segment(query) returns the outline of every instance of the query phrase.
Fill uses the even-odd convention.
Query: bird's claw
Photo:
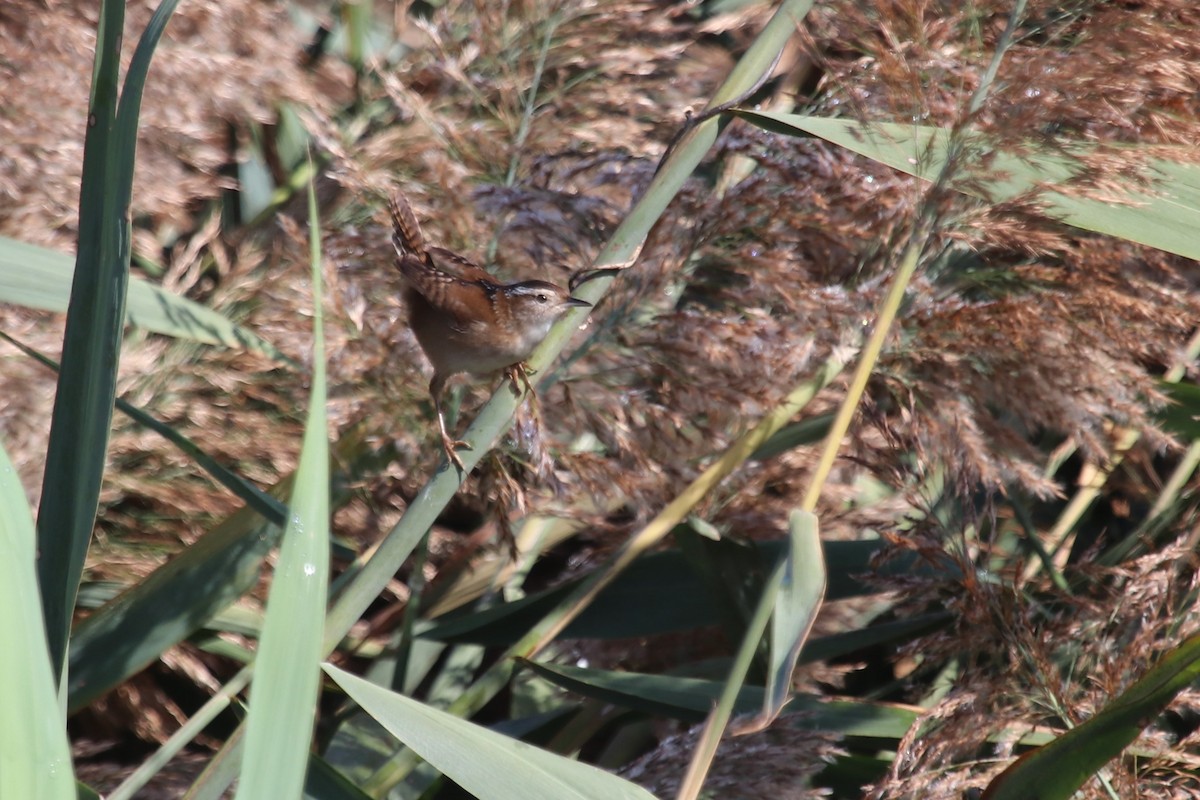
[[[461,459],[456,451],[459,449],[468,450],[473,450],[472,445],[465,441],[452,439],[448,437],[443,437],[443,448],[449,462],[456,466],[460,472],[466,472],[466,469]]]

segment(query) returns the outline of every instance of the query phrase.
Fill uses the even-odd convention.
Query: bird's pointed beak
[[[570,307],[592,307],[592,304],[586,301],[573,297],[569,297],[563,301],[563,305]]]

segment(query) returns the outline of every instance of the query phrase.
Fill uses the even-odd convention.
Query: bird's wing
[[[438,247],[429,247],[426,252],[426,260],[433,268],[450,275],[468,281],[479,281],[491,284],[497,284],[496,278],[490,273],[473,262],[451,251]]]
[[[465,280],[432,267],[426,261],[411,255],[402,255],[397,258],[397,265],[407,284],[431,305],[453,318],[458,328],[468,325],[478,317],[478,303],[491,304],[491,297],[499,287],[490,280]]]

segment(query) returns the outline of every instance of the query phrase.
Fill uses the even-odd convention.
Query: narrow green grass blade
[[[196,461],[198,465],[267,520],[282,527],[286,521],[286,506],[244,478],[221,464],[205,452],[190,439],[144,411],[118,397],[115,401],[116,408],[139,424],[152,430],[176,446],[184,453]],[[0,331],[0,339],[7,341],[27,355],[56,372],[60,369],[58,363]]]
[[[55,672],[48,653],[35,570],[35,534],[33,518],[22,486],[6,450],[0,446],[0,551],[4,554],[0,561],[0,797],[74,800],[76,793],[65,721],[58,702]]]
[[[117,89],[124,0],[102,0],[82,175],[78,257],[67,315],[61,371],[57,387],[38,520],[38,570],[50,656],[57,675],[63,666],[76,591],[86,555],[95,516],[112,415],[129,264],[128,202],[122,202],[121,184],[131,182],[133,175],[117,175],[116,143]]]
[[[117,159],[115,176],[121,180],[119,198],[125,201],[124,215],[128,220],[128,209],[132,194],[132,183],[138,128],[142,97],[153,54],[180,0],[162,0],[149,21],[138,41],[127,70],[117,110],[114,150]]]
[[[168,336],[209,344],[253,350],[278,360],[288,360],[275,347],[252,332],[230,321],[219,313],[186,298],[178,296],[135,277],[129,279],[125,316],[125,323]],[[75,263],[69,255],[0,236],[0,302],[54,312],[67,311]]]
[[[602,770],[536,748],[386,690],[327,663],[324,670],[361,706],[407,746],[468,792],[483,800],[653,800],[653,796],[639,787]]]
[[[1090,719],[1048,744],[1023,756],[992,781],[983,796],[984,800],[1068,800],[1084,782],[1131,743],[1141,732],[1177,695],[1200,677],[1200,635],[1194,635],[1165,656],[1140,679]]]
[[[786,703],[796,662],[821,606],[826,586],[826,575],[817,517],[809,512],[795,509],[789,519],[789,548],[782,566],[782,574],[772,618],[770,664],[768,674],[768,690],[762,713],[769,717],[777,715]]]
[[[1200,241],[1194,234],[1200,222],[1200,166],[1181,157],[1178,161],[1154,157],[1142,171],[1142,176],[1151,180],[1150,191],[1129,188],[1122,196],[1094,199],[1053,190],[1084,171],[1075,156],[1084,157],[1095,149],[1083,143],[1065,143],[1056,153],[1032,142],[1023,145],[1020,154],[996,149],[985,136],[971,133],[969,142],[980,158],[961,165],[961,180],[950,185],[991,202],[1011,200],[1044,186],[1036,201],[1053,217],[1072,226],[1117,237],[1195,259],[1200,259]],[[737,114],[752,123],[778,131],[815,135],[911,175],[932,181],[944,166],[949,132],[940,128],[883,123],[862,124],[854,121],[793,114],[742,111]],[[1142,163],[1141,147],[1127,145],[1131,164]],[[1103,152],[1113,154],[1112,146]]]
[[[309,410],[288,520],[270,592],[251,690],[244,758],[236,797],[242,800],[273,797],[286,798],[299,797],[303,788],[318,697],[328,582],[330,493],[323,324],[319,219],[314,187],[309,185],[309,211],[314,312],[313,379]]]
[[[118,102],[116,91],[124,12],[117,0],[104,0],[85,150],[81,193],[79,253],[68,307],[61,372],[56,394],[38,522],[39,574],[50,655],[57,670],[64,662],[75,597],[94,523],[113,411],[130,264],[130,215],[134,162],[141,97],[151,57],[179,0],[163,0],[140,39],[126,73],[125,87]]]

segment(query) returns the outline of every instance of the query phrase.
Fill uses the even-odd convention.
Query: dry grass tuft
[[[704,791],[715,796],[738,797],[770,797],[782,800],[803,800],[828,796],[827,791],[811,786],[811,780],[840,752],[834,737],[795,729],[798,715],[784,715],[773,729],[728,740],[720,744],[714,762],[714,768],[705,781]],[[696,747],[700,725],[692,730],[665,738],[655,750],[643,756],[622,770],[621,774],[659,797],[673,796],[678,793],[680,780]]]
[[[156,228],[191,226],[193,212],[205,200],[215,198],[225,183],[218,174],[231,160],[230,129],[248,121],[273,122],[279,102],[288,101],[325,110],[346,101],[347,74],[329,63],[321,68],[332,74],[310,75],[301,66],[299,32],[290,26],[285,3],[202,2],[181,3],[155,56],[143,103],[135,184],[136,216]],[[0,167],[0,197],[6,198],[0,216],[0,234],[64,250],[73,249],[89,83],[98,11],[91,4],[14,1],[0,15],[0,40],[5,41],[5,55],[0,71],[7,89],[2,92],[6,112],[0,119],[0,138],[6,143]],[[126,59],[157,3],[135,1],[126,7]],[[327,92],[341,82],[340,97]]]

